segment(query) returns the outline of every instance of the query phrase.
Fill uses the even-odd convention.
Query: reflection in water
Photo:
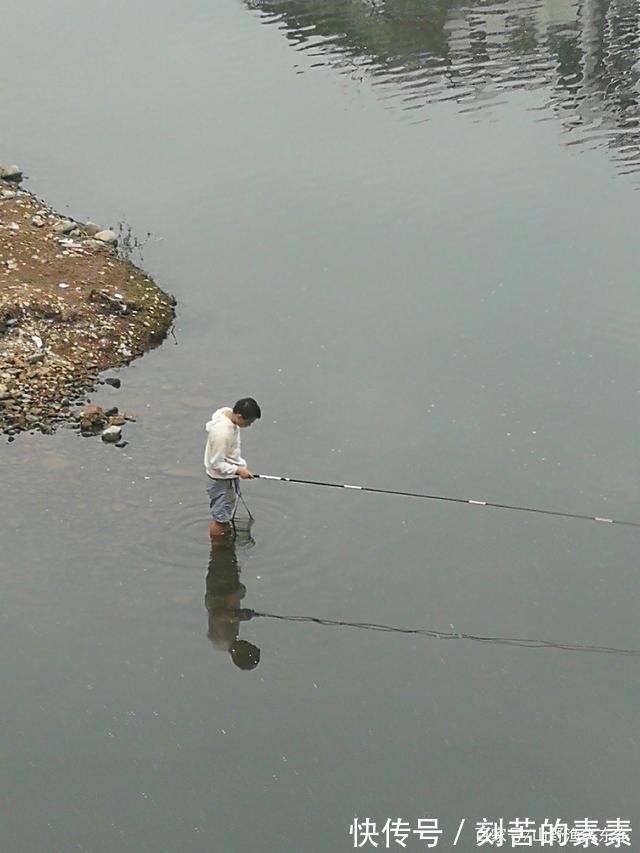
[[[253,611],[239,606],[246,593],[246,587],[240,580],[240,566],[238,561],[236,540],[232,539],[212,546],[206,581],[205,605],[208,612],[208,637],[216,648],[229,652],[233,663],[239,668],[245,670],[255,669],[260,661],[260,649],[246,640],[239,639],[240,623],[253,618]]]
[[[466,640],[485,644],[514,646],[532,649],[550,649],[640,657],[640,649],[624,648],[585,644],[574,644],[541,639],[469,634],[455,631],[439,631],[423,628],[403,628],[378,623],[343,621],[311,616],[301,616],[264,613],[239,606],[247,593],[245,585],[240,581],[240,568],[236,549],[251,547],[254,543],[249,531],[240,531],[234,539],[212,546],[206,585],[205,603],[209,615],[208,638],[218,648],[229,652],[235,665],[242,669],[254,669],[260,661],[260,649],[248,641],[239,638],[240,623],[256,617],[288,622],[309,623],[332,627],[348,627],[380,632],[419,636],[440,640]]]
[[[252,611],[248,611],[252,616],[290,622],[304,622],[333,627],[350,627],[374,631],[426,637],[441,640],[468,640],[487,644],[516,646],[531,649],[540,648],[570,651],[577,651],[640,657],[640,650],[584,644],[571,644],[539,639],[486,636],[457,632],[444,632],[421,628],[402,628],[376,623],[341,621],[309,616],[290,616]]]
[[[258,11],[264,22],[274,24],[284,31],[293,48],[314,57],[314,65],[329,65],[357,79],[366,74],[386,86],[403,109],[421,109],[435,102],[451,100],[460,104],[465,112],[484,108],[505,92],[521,89],[547,91],[548,105],[570,135],[569,143],[609,148],[623,173],[636,172],[640,166],[640,65],[639,0],[516,0],[461,3],[456,0],[246,0],[248,6]]]

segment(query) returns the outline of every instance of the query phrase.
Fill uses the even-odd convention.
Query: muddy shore
[[[96,386],[101,372],[127,364],[164,340],[174,320],[175,299],[162,291],[144,272],[118,253],[116,233],[91,223],[81,223],[59,214],[22,187],[19,169],[0,169],[0,432],[12,440],[20,432],[33,429],[50,434],[63,424],[81,429],[82,415],[78,406]],[[93,432],[109,423],[109,418],[97,418],[93,416]]]

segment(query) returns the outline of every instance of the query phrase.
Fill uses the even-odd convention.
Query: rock
[[[117,416],[119,411],[117,407],[112,407],[104,411],[104,413],[105,417],[110,418]]]
[[[56,223],[53,227],[53,231],[57,233],[68,234],[76,228],[76,223],[70,220],[63,220]]]
[[[19,167],[16,165],[12,165],[7,167],[0,167],[0,177],[4,180],[13,181],[18,182],[22,180],[23,174]]]
[[[88,220],[84,225],[84,231],[87,236],[92,237],[96,235],[100,230],[99,226],[94,223]]]
[[[82,240],[82,247],[89,250],[103,250],[109,245],[102,241],[94,238],[90,238]]]
[[[0,197],[3,199],[11,199],[15,198],[17,194],[15,191],[9,190],[4,190],[0,193]]]
[[[33,227],[42,228],[46,224],[46,220],[41,214],[37,214],[31,219],[31,224]]]
[[[80,414],[81,418],[89,418],[98,415],[104,417],[105,414],[103,409],[99,405],[95,404],[91,404],[84,407]]]
[[[95,239],[103,243],[111,245],[116,245],[118,240],[117,235],[112,230],[106,229],[107,230],[98,231],[95,235]]]
[[[120,441],[121,437],[121,427],[113,425],[106,428],[102,433],[102,440],[109,443],[115,443]]]
[[[121,380],[118,378],[113,377],[109,377],[104,380],[106,385],[107,384],[115,388],[120,388],[121,384]]]
[[[125,418],[121,416],[114,416],[109,419],[110,425],[117,426],[123,426],[128,422]]]
[[[120,448],[124,448],[128,446],[128,442],[123,440],[115,444],[116,447]]]

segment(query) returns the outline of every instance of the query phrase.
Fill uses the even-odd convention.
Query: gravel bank
[[[117,235],[92,223],[79,223],[58,214],[20,186],[20,170],[0,167],[0,431],[11,439],[21,431],[34,429],[51,434],[59,425],[76,423],[74,402],[94,389],[101,371],[127,364],[163,340],[173,321],[175,300],[158,288],[143,271],[117,255]]]

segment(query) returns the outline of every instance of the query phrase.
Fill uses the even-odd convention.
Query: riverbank
[[[19,169],[0,169],[0,430],[11,439],[19,432],[30,429],[52,434],[60,425],[80,426],[80,411],[74,407],[95,388],[100,372],[125,365],[164,340],[173,321],[175,300],[163,291],[144,272],[117,253],[118,235],[91,222],[81,223],[61,215],[19,185],[22,177]]]

